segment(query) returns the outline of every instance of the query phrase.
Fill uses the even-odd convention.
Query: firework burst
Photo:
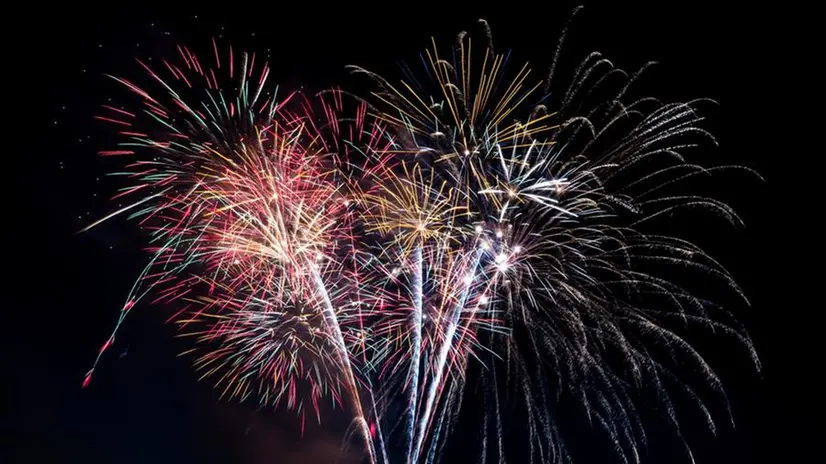
[[[268,86],[269,66],[244,53],[223,57],[215,43],[211,67],[183,46],[178,49],[181,61],[153,69],[141,62],[153,89],[113,76],[141,99],[141,112],[106,106],[98,118],[117,127],[126,140],[116,149],[100,153],[129,159],[123,175],[134,183],[118,194],[135,200],[95,224],[124,213],[139,221],[151,238],[151,258],[128,297],[113,333],[100,350],[96,367],[129,311],[142,299],[176,308],[170,319],[190,341],[195,367],[227,396],[286,406],[321,420],[318,403],[326,397],[349,406],[371,462],[438,462],[458,420],[468,382],[481,386],[484,399],[479,458],[505,461],[528,446],[531,462],[557,462],[569,459],[555,409],[562,397],[575,400],[584,415],[607,435],[623,462],[639,462],[648,439],[638,411],[637,391],[650,388],[678,436],[680,432],[671,399],[676,391],[691,398],[713,431],[716,424],[695,386],[680,380],[675,366],[690,362],[725,403],[719,379],[695,349],[676,332],[679,324],[721,331],[739,339],[757,361],[747,335],[723,309],[695,293],[667,270],[696,271],[724,282],[736,295],[743,296],[723,266],[687,240],[651,232],[649,224],[678,210],[700,208],[738,224],[734,210],[716,199],[674,192],[675,185],[728,168],[704,168],[687,162],[680,152],[714,138],[700,127],[696,104],[665,104],[649,98],[630,100],[625,95],[640,73],[629,76],[596,53],[586,57],[563,87],[557,81],[558,49],[546,81],[533,80],[528,66],[508,67],[509,56],[495,53],[487,23],[482,22],[486,40],[478,47],[463,32],[448,55],[435,46],[424,54],[421,73],[404,65],[405,80],[396,83],[357,67],[378,86],[369,98],[352,98],[337,89],[311,98],[292,93],[279,100]],[[527,412],[526,443],[508,439],[505,408],[516,397]]]
[[[99,119],[117,126],[125,140],[117,149],[100,153],[129,159],[123,175],[135,183],[117,195],[136,197],[131,204],[93,224],[127,213],[149,233],[151,258],[128,297],[113,334],[101,349],[94,366],[111,345],[126,315],[141,299],[178,308],[169,320],[179,325],[182,336],[194,339],[195,367],[206,377],[212,377],[224,396],[255,399],[270,406],[284,402],[304,418],[308,410],[319,419],[319,401],[325,396],[350,405],[372,455],[373,445],[361,399],[358,370],[352,353],[363,352],[366,339],[359,296],[365,292],[348,190],[350,176],[357,175],[349,164],[351,145],[342,145],[343,138],[379,153],[382,134],[364,129],[365,104],[353,109],[349,121],[339,117],[344,105],[340,91],[311,99],[293,93],[278,101],[275,89],[266,88],[270,67],[245,53],[222,59],[216,44],[213,68],[208,68],[187,47],[178,47],[182,63],[163,62],[163,73],[139,61],[152,80],[143,87],[121,78],[111,77],[140,97],[143,111],[130,112],[105,105]],[[88,386],[94,367],[83,382]]]
[[[435,43],[424,55],[422,73],[403,67],[406,78],[397,84],[357,66],[352,70],[368,75],[378,88],[369,99],[373,115],[396,136],[393,149],[402,161],[379,196],[363,198],[382,212],[365,218],[384,233],[393,258],[404,263],[409,277],[400,281],[410,302],[394,320],[397,350],[407,353],[392,360],[408,367],[405,386],[409,414],[405,421],[406,462],[435,462],[457,418],[471,358],[479,361],[485,399],[480,458],[508,459],[510,445],[503,431],[508,425],[501,408],[509,398],[520,398],[528,412],[527,439],[531,462],[555,462],[569,457],[553,410],[560,393],[579,402],[584,415],[607,434],[623,462],[640,462],[647,435],[639,419],[636,390],[651,388],[677,434],[681,434],[670,396],[677,391],[691,398],[713,432],[716,423],[694,386],[679,380],[674,363],[691,363],[725,403],[721,382],[702,356],[675,331],[673,322],[721,331],[741,341],[758,363],[747,334],[717,305],[693,294],[679,277],[670,278],[667,267],[696,272],[722,280],[735,294],[744,297],[724,268],[691,242],[646,231],[646,223],[680,209],[702,208],[737,225],[739,219],[730,207],[710,197],[672,193],[675,184],[733,167],[704,168],[687,162],[679,152],[714,138],[701,127],[696,103],[663,104],[647,97],[629,102],[625,95],[640,73],[630,76],[594,52],[576,68],[568,86],[555,89],[558,50],[546,82],[532,81],[527,64],[510,75],[505,68],[508,56],[495,53],[487,24],[481,20],[487,39],[475,49],[464,32],[450,54],[440,53]]]

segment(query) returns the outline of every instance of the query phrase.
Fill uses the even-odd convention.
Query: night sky
[[[27,13],[28,32],[11,43],[14,55],[6,61],[7,95],[28,113],[21,131],[5,135],[16,142],[6,156],[15,160],[5,177],[18,186],[6,202],[5,228],[18,238],[6,242],[15,263],[4,315],[4,362],[10,363],[3,449],[14,463],[296,463],[359,462],[357,440],[350,454],[341,454],[347,420],[340,412],[320,427],[309,422],[303,437],[291,412],[257,410],[254,405],[221,402],[207,382],[197,383],[187,358],[176,357],[182,346],[160,308],[144,306],[132,314],[86,390],[80,385],[97,351],[110,332],[133,280],[144,264],[143,239],[132,223],[118,219],[79,236],[74,233],[117,206],[107,200],[119,185],[103,177],[119,165],[96,156],[98,150],[112,146],[111,129],[91,119],[97,107],[125,94],[102,73],[130,76],[141,72],[133,58],[167,56],[177,42],[205,46],[213,35],[238,48],[268,54],[275,63],[272,78],[288,89],[302,84],[315,91],[334,84],[352,85],[344,65],[359,64],[380,72],[395,72],[395,60],[416,58],[433,37],[450,44],[458,31],[474,28],[478,16],[490,21],[497,49],[513,49],[516,56],[546,70],[562,26],[574,5],[557,2],[541,11],[528,8],[446,10],[393,3],[379,9],[278,6],[225,6],[176,13],[160,9],[102,7]],[[650,59],[660,62],[641,83],[647,93],[669,101],[708,96],[721,104],[707,109],[708,126],[722,145],[711,153],[729,163],[749,166],[767,177],[765,184],[747,178],[719,188],[719,194],[742,215],[747,228],[736,230],[696,221],[678,224],[733,272],[753,305],[732,307],[751,332],[765,368],[759,375],[751,367],[745,352],[729,341],[698,340],[727,388],[737,428],[726,425],[723,413],[718,438],[689,424],[685,430],[699,464],[780,462],[789,429],[783,426],[786,406],[783,369],[788,368],[787,325],[774,306],[765,249],[771,217],[765,210],[773,179],[766,152],[754,142],[753,107],[745,105],[755,72],[746,41],[735,26],[741,22],[713,8],[688,2],[680,6],[623,8],[589,5],[576,21],[568,40],[567,56],[577,60],[597,48],[616,65],[632,71]],[[607,462],[600,443],[577,443],[586,456],[581,462]],[[654,445],[646,463],[671,462],[667,441]],[[18,112],[6,110],[6,117],[22,117]]]

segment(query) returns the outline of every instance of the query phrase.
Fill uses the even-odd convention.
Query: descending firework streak
[[[495,53],[487,24],[481,21],[486,37],[479,45],[461,33],[453,50],[428,49],[420,72],[403,65],[405,78],[397,83],[355,66],[354,72],[369,75],[377,90],[363,99],[335,90],[308,97],[296,92],[280,98],[268,88],[269,65],[255,55],[222,53],[215,42],[210,66],[185,47],[178,48],[180,63],[145,68],[151,81],[147,86],[113,77],[141,98],[140,113],[106,106],[99,118],[117,126],[126,141],[101,155],[129,157],[124,175],[135,183],[117,195],[139,197],[103,220],[128,212],[151,236],[151,260],[132,289],[114,331],[98,355],[97,365],[130,309],[143,299],[177,308],[170,318],[193,343],[194,365],[226,395],[273,405],[282,403],[320,421],[319,402],[327,397],[350,408],[371,463],[436,463],[449,447],[451,432],[461,421],[467,387],[482,387],[478,458],[502,461],[530,450],[529,462],[566,462],[565,429],[553,412],[563,398],[578,403],[584,416],[609,438],[622,462],[639,462],[647,440],[635,400],[638,391],[650,388],[677,435],[681,436],[671,397],[676,392],[692,400],[713,431],[716,424],[696,387],[677,377],[676,364],[692,363],[713,392],[726,401],[718,379],[699,353],[675,331],[678,324],[723,332],[739,340],[758,362],[746,333],[719,306],[696,294],[666,270],[697,271],[721,281],[742,297],[730,274],[698,247],[683,239],[649,232],[657,221],[682,208],[700,208],[739,223],[732,209],[716,199],[681,193],[675,186],[731,167],[704,168],[687,162],[679,152],[714,138],[701,128],[695,104],[663,104],[649,97],[630,101],[626,95],[640,72],[630,76],[594,52],[560,86],[557,66],[563,34],[547,79],[532,82],[529,67],[507,67],[509,56]],[[517,399],[523,403],[524,443],[505,436],[514,425],[504,407]]]

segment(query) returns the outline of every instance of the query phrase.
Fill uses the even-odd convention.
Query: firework
[[[121,78],[111,77],[139,96],[143,108],[135,113],[105,105],[99,119],[117,126],[125,139],[116,150],[103,151],[102,155],[127,157],[126,171],[119,173],[135,183],[117,195],[135,198],[132,203],[86,228],[128,212],[151,237],[151,259],[128,296],[113,333],[100,350],[95,366],[110,346],[127,313],[143,299],[177,308],[169,320],[180,326],[182,336],[194,340],[195,367],[206,377],[212,377],[223,395],[274,405],[283,402],[300,413],[303,421],[308,410],[319,419],[319,401],[325,396],[350,405],[372,455],[373,447],[352,352],[363,351],[366,329],[362,324],[360,294],[364,293],[347,185],[353,173],[346,162],[351,146],[340,144],[342,131],[368,149],[382,142],[381,134],[363,128],[365,106],[356,107],[349,122],[337,116],[344,108],[340,91],[313,100],[293,93],[278,101],[276,89],[268,89],[269,64],[243,53],[222,58],[215,43],[214,67],[209,68],[186,47],[179,47],[181,64],[165,61],[158,71],[139,61],[151,79],[145,87]],[[313,109],[320,108],[324,114],[319,118]],[[89,384],[94,367],[83,382]]]
[[[704,168],[685,161],[678,152],[714,138],[700,127],[696,104],[662,104],[650,98],[627,101],[626,92],[640,74],[628,75],[594,52],[576,68],[568,86],[556,89],[558,50],[546,81],[531,81],[528,65],[506,72],[507,56],[495,53],[487,24],[481,20],[487,39],[478,47],[462,32],[453,51],[440,52],[435,43],[424,55],[421,73],[404,66],[405,79],[396,83],[356,66],[354,72],[367,74],[378,87],[369,99],[372,114],[395,135],[393,150],[400,161],[381,176],[379,190],[362,198],[367,210],[364,221],[384,236],[384,259],[401,263],[402,277],[392,276],[409,304],[398,304],[399,314],[389,317],[383,332],[396,334],[391,371],[406,371],[405,463],[434,462],[458,414],[472,359],[483,365],[478,380],[486,391],[480,460],[492,457],[502,462],[509,454],[501,405],[514,392],[528,412],[530,462],[555,462],[568,456],[552,410],[561,393],[580,402],[585,415],[607,433],[623,462],[638,462],[647,438],[633,399],[635,391],[649,386],[677,434],[681,434],[670,396],[676,389],[692,398],[713,431],[716,424],[701,398],[675,374],[673,362],[690,362],[725,402],[725,395],[716,375],[696,350],[673,329],[673,321],[725,332],[742,342],[758,362],[747,335],[715,304],[691,293],[679,278],[668,278],[668,266],[719,278],[740,297],[744,296],[722,266],[688,240],[651,233],[646,224],[682,208],[701,208],[739,224],[733,209],[710,197],[673,193],[675,184],[733,167]],[[494,450],[488,449],[488,430],[493,430]],[[665,347],[671,356],[660,356],[654,346]],[[396,418],[386,417],[388,428]]]
[[[704,168],[687,162],[679,152],[714,138],[700,127],[696,104],[664,104],[649,98],[630,100],[625,95],[640,73],[629,76],[596,53],[587,56],[562,88],[557,81],[558,48],[547,80],[532,80],[529,66],[507,67],[508,56],[495,53],[487,24],[482,22],[486,37],[480,47],[462,33],[448,54],[434,46],[424,54],[421,73],[404,65],[405,79],[396,83],[357,67],[353,70],[370,76],[378,89],[367,98],[352,98],[337,89],[309,98],[296,92],[281,99],[268,87],[269,66],[253,55],[211,52],[207,61],[179,46],[180,62],[163,61],[158,70],[141,63],[151,80],[146,86],[112,77],[140,97],[140,112],[106,106],[98,118],[117,127],[126,140],[117,148],[100,154],[128,159],[122,175],[134,183],[118,194],[134,200],[100,221],[128,213],[150,235],[150,260],[129,294],[112,335],[101,348],[95,366],[114,341],[118,328],[135,305],[143,300],[176,308],[169,319],[193,345],[186,350],[203,376],[213,378],[222,395],[288,407],[321,420],[318,403],[326,398],[349,406],[371,462],[437,462],[460,415],[467,381],[481,385],[484,399],[479,458],[505,460],[519,444],[506,438],[504,404],[519,397],[527,413],[527,443],[531,462],[557,462],[568,457],[554,408],[561,395],[576,400],[589,420],[605,431],[624,462],[638,462],[647,437],[637,412],[636,391],[650,387],[679,435],[670,395],[677,389],[692,397],[713,431],[715,422],[694,388],[675,374],[675,363],[692,362],[715,392],[726,400],[718,379],[699,353],[675,331],[673,322],[722,331],[742,341],[757,362],[747,335],[721,308],[694,293],[667,268],[700,272],[718,279],[743,296],[723,266],[687,240],[652,232],[648,224],[681,208],[703,208],[737,224],[734,210],[712,198],[675,192],[674,185],[728,168]]]

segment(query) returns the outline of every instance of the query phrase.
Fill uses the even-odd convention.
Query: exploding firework
[[[699,125],[698,102],[663,104],[652,98],[629,100],[625,95],[640,73],[630,76],[594,52],[579,64],[567,86],[557,90],[559,47],[546,82],[532,82],[527,64],[510,75],[505,68],[508,56],[495,53],[487,23],[481,21],[487,36],[481,47],[461,33],[454,49],[442,54],[434,43],[424,56],[422,73],[403,66],[406,78],[396,83],[356,66],[354,72],[367,74],[378,88],[369,98],[372,113],[395,134],[393,149],[400,162],[382,175],[380,190],[362,198],[367,212],[364,221],[383,234],[385,259],[403,263],[392,279],[404,289],[398,293],[408,301],[385,321],[384,333],[396,335],[390,372],[405,372],[404,389],[408,404],[404,426],[405,462],[435,462],[458,418],[468,376],[476,372],[485,393],[480,459],[494,458],[500,462],[530,446],[530,462],[556,462],[568,458],[560,425],[553,413],[561,394],[580,403],[584,415],[606,433],[623,462],[639,462],[647,439],[638,411],[637,392],[649,387],[671,426],[681,436],[671,397],[675,392],[689,396],[713,432],[716,423],[694,386],[679,379],[676,364],[689,363],[725,403],[721,382],[700,354],[676,331],[674,322],[722,332],[741,341],[758,363],[748,336],[718,305],[692,293],[684,280],[667,272],[674,268],[720,279],[738,296],[745,298],[724,268],[697,246],[684,239],[651,232],[647,224],[681,209],[699,208],[737,224],[740,220],[730,207],[712,198],[675,192],[674,187],[694,178],[737,167],[702,168],[685,160],[680,151],[715,139]],[[527,443],[510,443],[503,431],[512,427],[501,408],[515,396],[527,411]],[[387,428],[397,428],[397,417],[384,417]],[[470,369],[474,359],[482,368]]]
[[[145,87],[118,77],[111,77],[139,96],[143,109],[133,112],[105,105],[99,119],[117,126],[125,139],[116,150],[101,151],[102,156],[118,156],[128,159],[123,175],[135,183],[115,196],[132,197],[132,203],[95,223],[128,213],[149,234],[151,259],[131,290],[113,333],[100,350],[95,366],[111,345],[128,312],[142,300],[177,308],[169,320],[180,326],[182,336],[194,339],[195,367],[206,377],[212,377],[223,395],[244,399],[251,397],[266,405],[287,404],[304,418],[308,411],[319,419],[319,400],[326,395],[353,408],[359,427],[372,451],[371,438],[361,401],[359,379],[350,353],[363,351],[367,330],[362,323],[359,295],[364,293],[348,188],[353,171],[348,166],[350,145],[340,145],[342,130],[353,143],[380,153],[381,133],[365,131],[364,105],[355,108],[349,121],[337,116],[343,111],[341,92],[332,92],[313,100],[293,93],[278,101],[276,89],[268,89],[269,64],[246,54],[222,56],[214,43],[214,67],[209,68],[186,47],[178,47],[181,63],[164,62],[160,71],[140,62],[152,80]],[[87,386],[95,369],[91,368],[83,383]]]
[[[140,112],[105,106],[99,118],[116,126],[125,140],[119,147],[100,154],[128,159],[124,176],[134,183],[116,195],[134,198],[129,205],[100,220],[127,214],[149,233],[151,259],[129,294],[114,331],[99,352],[96,367],[128,313],[142,300],[175,308],[170,318],[190,341],[195,367],[227,396],[289,407],[320,420],[318,403],[324,397],[349,406],[371,462],[438,462],[458,420],[470,381],[484,392],[479,458],[504,460],[530,449],[530,463],[567,460],[563,426],[553,412],[562,398],[576,400],[587,419],[606,433],[623,462],[639,462],[647,440],[635,393],[650,388],[670,424],[680,433],[671,398],[676,390],[692,398],[713,431],[716,423],[696,389],[677,375],[676,364],[692,363],[725,402],[719,380],[700,354],[675,331],[679,324],[725,332],[743,342],[757,362],[747,335],[720,307],[698,295],[668,269],[696,271],[724,282],[736,295],[743,296],[725,269],[690,241],[654,232],[649,225],[681,209],[700,208],[739,223],[733,209],[712,198],[673,192],[679,184],[729,168],[704,168],[687,162],[680,151],[714,139],[701,126],[695,103],[666,105],[649,98],[631,100],[625,95],[640,73],[629,76],[596,53],[588,56],[560,88],[556,56],[546,81],[532,81],[528,66],[513,68],[494,48],[484,20],[485,42],[474,47],[464,32],[447,56],[434,45],[424,56],[422,73],[403,66],[407,78],[397,84],[358,67],[353,70],[370,76],[378,89],[368,98],[352,98],[337,89],[309,98],[295,92],[279,100],[267,84],[270,66],[246,54],[222,56],[216,44],[207,61],[179,46],[180,63],[165,61],[156,70],[141,62],[151,81],[146,87],[113,76],[141,99]],[[504,431],[511,426],[503,409],[517,397],[527,412],[526,442],[514,442]]]

